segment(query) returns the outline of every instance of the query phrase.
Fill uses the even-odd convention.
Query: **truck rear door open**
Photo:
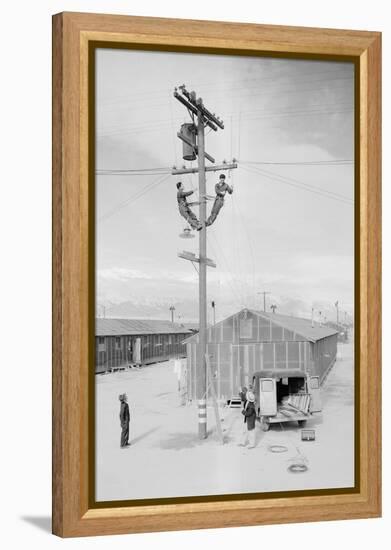
[[[277,406],[276,385],[276,381],[272,378],[259,378],[259,396],[260,416],[273,416],[277,414]]]
[[[314,412],[321,412],[322,410],[320,387],[319,376],[310,376],[307,381],[308,387],[308,392],[311,396],[311,400],[309,409],[311,413]]]

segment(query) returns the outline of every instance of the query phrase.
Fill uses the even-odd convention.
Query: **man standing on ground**
[[[121,448],[125,448],[130,445],[129,440],[129,433],[130,415],[129,406],[127,402],[127,396],[128,395],[124,394],[119,395],[119,399],[121,403],[120,408],[120,422],[122,431],[121,434],[121,440],[120,444]]]

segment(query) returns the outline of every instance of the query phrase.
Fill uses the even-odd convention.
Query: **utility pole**
[[[202,98],[197,98],[195,91],[188,92],[184,84],[175,89],[174,96],[181,104],[185,106],[190,114],[195,132],[191,135],[180,132],[176,135],[183,141],[188,153],[190,148],[198,158],[198,168],[188,168],[178,169],[174,167],[171,173],[175,175],[191,173],[198,173],[199,178],[199,220],[202,228],[199,232],[199,255],[198,259],[194,254],[185,251],[177,255],[189,261],[199,263],[199,340],[197,374],[198,429],[199,438],[204,440],[207,436],[207,412],[206,403],[208,390],[207,385],[207,368],[206,361],[207,339],[207,266],[216,267],[215,263],[207,257],[207,229],[205,225],[206,219],[206,208],[207,200],[205,171],[229,170],[238,167],[234,161],[230,164],[224,163],[218,166],[214,166],[215,159],[205,152],[205,127],[208,126],[211,130],[224,129],[223,121],[204,106]],[[212,166],[205,167],[205,158],[214,165]]]
[[[337,318],[337,325],[339,325],[339,304],[338,299],[335,303]]]
[[[174,314],[175,308],[172,304],[169,309],[171,313],[171,322],[174,323]]]
[[[212,301],[211,304],[213,311],[213,325],[217,324],[216,323],[215,308],[215,301]]]
[[[266,296],[267,294],[271,294],[272,293],[268,291],[265,291],[257,293],[263,295],[263,311],[266,312]]]
[[[205,358],[207,347],[207,271],[206,257],[207,247],[207,242],[206,238],[207,232],[205,225],[206,219],[206,197],[205,162],[205,135],[203,114],[201,108],[202,102],[198,109],[197,115],[198,119],[197,133],[198,137],[198,159],[199,193],[200,200],[199,213],[199,221],[203,228],[199,233],[199,310],[200,330],[199,334],[200,354],[199,384],[202,389],[203,395],[200,395],[198,403],[199,429],[199,438],[204,440],[207,436],[207,412],[206,408],[207,388],[207,378]]]
[[[98,304],[98,307],[102,308],[101,309],[101,313],[98,312],[98,317],[101,317],[106,318],[106,306],[103,304]]]

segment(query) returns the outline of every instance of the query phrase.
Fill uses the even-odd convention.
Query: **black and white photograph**
[[[95,157],[94,176],[95,198],[95,502],[121,501],[351,489],[356,485],[355,454],[355,70],[353,63],[339,61],[129,49],[102,47],[95,50]]]

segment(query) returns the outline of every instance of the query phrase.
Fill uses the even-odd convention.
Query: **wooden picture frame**
[[[376,32],[271,26],[263,25],[73,13],[61,13],[53,17],[53,533],[63,537],[144,532],[376,517],[381,515],[381,251],[381,90],[381,34]],[[91,283],[91,236],[94,222],[90,208],[91,192],[89,123],[92,111],[88,90],[91,43],[134,44],[139,48],[176,51],[192,51],[320,59],[347,59],[356,64],[356,119],[358,141],[356,149],[356,180],[359,187],[356,222],[359,237],[356,249],[356,266],[359,284],[356,290],[357,321],[359,340],[356,346],[358,370],[356,464],[359,474],[359,482],[353,491],[319,495],[315,491],[291,496],[268,494],[266,498],[239,498],[228,500],[209,498],[194,502],[112,507],[93,507],[90,500],[92,448],[89,444],[90,419],[93,409],[90,394],[91,377],[89,371],[93,342],[91,334],[94,300]]]

